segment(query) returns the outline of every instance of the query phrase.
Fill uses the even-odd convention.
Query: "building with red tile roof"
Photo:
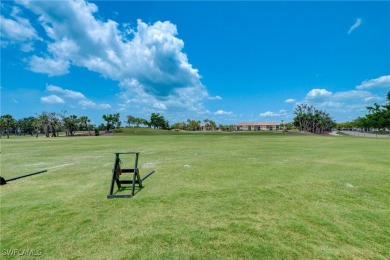
[[[270,131],[274,130],[278,130],[280,129],[280,125],[274,122],[246,122],[242,123],[236,124],[236,130],[239,131],[255,131],[266,130]]]

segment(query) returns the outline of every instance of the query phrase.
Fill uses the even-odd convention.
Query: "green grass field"
[[[32,252],[51,259],[258,259],[327,259],[331,258],[354,259],[390,259],[390,139],[381,139],[339,136],[335,137],[273,133],[239,133],[189,134],[133,129],[113,136],[54,138],[13,137],[1,140],[1,176],[8,178],[33,172],[42,169],[49,169],[45,173],[13,181],[1,187],[1,257],[22,252]],[[152,169],[157,171],[144,182],[144,186],[132,199],[107,199],[114,160],[114,152],[139,151],[141,175]]]

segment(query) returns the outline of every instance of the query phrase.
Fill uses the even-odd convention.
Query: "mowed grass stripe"
[[[7,178],[50,167],[48,172],[11,182],[1,188],[1,249],[40,249],[46,258],[164,258],[187,259],[219,258],[223,259],[258,258],[389,258],[390,230],[388,222],[390,200],[389,195],[390,141],[385,140],[345,137],[329,137],[306,135],[264,134],[153,134],[134,134],[111,136],[62,138],[22,138],[2,139],[1,174]],[[140,151],[141,175],[153,168],[157,171],[144,182],[145,187],[131,199],[106,199],[109,189],[114,152]]]

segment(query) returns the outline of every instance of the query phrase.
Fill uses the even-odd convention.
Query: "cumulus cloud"
[[[269,111],[262,113],[258,114],[262,117],[283,117],[287,116],[287,114],[286,110],[281,109],[279,112],[275,112]]]
[[[285,103],[295,103],[296,101],[297,100],[293,99],[289,98],[291,99],[287,99],[286,98]]]
[[[219,110],[217,111],[213,114],[218,115],[224,115],[224,116],[228,115],[232,115],[233,113],[232,112],[228,112],[223,110]]]
[[[379,101],[383,99],[383,98],[375,96],[368,96],[370,97],[365,97],[364,100],[366,102],[370,102]]]
[[[165,105],[159,102],[158,102],[154,104],[153,103],[153,107],[161,110],[166,110],[167,108]]]
[[[370,91],[356,90],[342,91],[333,93],[325,89],[311,89],[302,101],[299,101],[300,103],[312,105],[318,109],[322,109],[330,113],[334,116],[338,116],[343,117],[343,115],[354,113],[357,116],[362,113],[366,112],[366,106],[370,105],[374,100],[379,101],[383,99],[376,94],[369,92]]]
[[[384,101],[384,97],[379,95],[379,93],[370,92],[371,89],[380,88],[390,88],[390,75],[385,75],[377,78],[366,80],[361,83],[351,90],[346,91],[332,92],[326,89],[314,88],[307,93],[304,98],[293,103],[298,103],[312,105],[318,109],[322,109],[332,114],[333,115],[342,117],[345,115],[356,115],[355,118],[367,112],[366,107],[371,105],[375,102],[380,102]],[[272,112],[268,111],[260,115],[264,116],[272,116],[276,114]],[[295,101],[294,99],[288,99],[284,101],[288,103]]]
[[[213,96],[208,97],[209,100],[222,100],[222,97],[221,97],[217,95],[218,96],[211,97]]]
[[[35,30],[28,21],[28,20],[25,19],[26,23],[18,23],[17,21],[10,19],[5,18],[4,16],[0,16],[0,24],[2,33],[2,37],[6,37],[11,40],[18,41],[23,41],[31,39],[36,37],[37,36]]]
[[[271,111],[268,111],[266,112],[258,114],[262,117],[272,117],[276,116],[276,113],[275,113]]]
[[[49,85],[46,87],[47,91],[54,92],[64,95],[66,97],[74,99],[86,99],[86,97],[81,92],[71,91],[73,90],[64,89],[60,87],[52,85]]]
[[[343,99],[347,100],[348,99],[364,99],[370,97],[372,97],[372,93],[368,92],[369,91],[352,90],[351,91],[337,92],[333,95],[333,98],[341,100]]]
[[[339,105],[339,102],[356,101],[369,100],[373,100],[379,98],[377,95],[372,93],[368,91],[356,90],[345,91],[337,92],[333,93],[324,89],[311,89],[307,94],[305,98],[302,102],[312,104],[335,104]]]
[[[13,43],[21,43],[21,50],[25,52],[31,51],[33,50],[31,41],[36,40],[40,40],[40,38],[28,19],[22,18],[24,17],[19,16],[20,12],[20,8],[14,7],[10,16],[12,16],[7,18],[2,15],[0,17],[0,21],[1,37],[2,41]]]
[[[85,109],[87,108],[100,109],[107,109],[111,108],[111,105],[104,103],[98,104],[87,98],[83,93],[67,89],[64,89],[60,87],[52,85],[47,85],[46,88],[47,91],[50,92],[57,94],[58,95],[52,95],[48,97],[42,97],[41,100],[43,103],[56,104],[60,104],[65,103],[64,98],[78,100],[78,105]],[[61,97],[57,96],[60,95]]]
[[[104,103],[100,104],[96,104],[96,103],[88,99],[84,99],[86,100],[81,100],[79,101],[79,105],[81,105],[83,109],[88,108],[103,109],[107,109],[111,108],[111,105]]]
[[[332,96],[332,92],[330,92],[325,89],[312,89],[307,93],[306,98],[308,100],[313,100],[324,99],[329,97]]]
[[[378,78],[367,80],[362,82],[360,85],[356,86],[356,89],[366,89],[382,87],[386,87],[390,88],[390,75],[385,75]]]
[[[63,104],[66,102],[63,99],[55,95],[51,95],[49,96],[41,97],[41,101],[42,103],[51,104]]]
[[[69,63],[68,61],[49,58],[43,58],[33,55],[30,60],[29,63],[29,69],[34,72],[47,74],[50,76],[54,76],[63,75],[68,73]]]
[[[84,107],[95,107],[96,105],[96,103],[90,100],[83,100],[79,101],[79,104]]]
[[[360,27],[362,23],[362,19],[361,18],[357,18],[355,22],[349,29],[347,33],[350,34],[359,27]]]
[[[136,27],[130,29],[128,25],[121,26],[113,20],[101,21],[94,16],[98,11],[97,5],[83,1],[61,1],[60,5],[55,1],[20,1],[19,4],[39,16],[38,21],[44,30],[46,39],[50,37],[50,41],[45,42],[47,46],[46,52],[41,54],[32,56],[29,62],[29,69],[38,73],[45,73],[51,76],[56,76],[67,74],[71,65],[83,67],[119,82],[125,97],[133,97],[127,101],[132,102],[134,95],[146,105],[152,107],[159,103],[161,107],[179,107],[187,109],[205,110],[201,104],[204,99],[220,99],[220,96],[210,97],[206,88],[202,83],[200,74],[189,62],[187,56],[183,51],[184,41],[177,37],[178,32],[176,25],[168,21],[158,21],[152,24],[148,24],[138,19]]]

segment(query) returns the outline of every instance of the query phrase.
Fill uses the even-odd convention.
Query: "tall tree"
[[[86,129],[88,132],[90,136],[91,134],[89,126],[90,120],[87,116],[81,116],[79,119],[79,121],[82,127]]]
[[[103,118],[106,122],[106,131],[110,131],[110,129],[115,128],[113,127],[117,126],[120,121],[120,114],[118,113],[114,114],[109,114],[103,115]]]
[[[12,131],[14,127],[16,122],[14,118],[9,114],[7,114],[0,117],[0,124],[1,132],[6,132],[7,138],[9,138],[9,134],[11,130]]]
[[[71,115],[67,117],[65,115],[62,119],[66,131],[66,135],[74,136],[75,133],[77,129],[80,122],[80,119],[75,115]]]
[[[188,129],[186,130],[195,131],[196,131],[200,129],[200,125],[201,121],[197,120],[199,121],[195,120],[187,119],[187,127]]]
[[[390,91],[386,94],[387,103],[383,105],[380,105],[376,103],[375,102],[373,106],[370,106],[366,107],[369,113],[362,119],[359,121],[362,126],[363,124],[365,128],[382,129],[390,128]]]
[[[18,120],[17,123],[17,124],[20,129],[20,131],[26,134],[26,133],[32,135],[34,131],[34,121],[37,119],[34,117],[29,116],[31,117],[26,117]]]
[[[186,129],[187,126],[185,122],[178,122],[180,123],[176,123],[170,126],[174,129],[182,130]]]
[[[168,120],[167,122],[164,117],[158,113],[152,113],[150,119],[150,124],[155,128],[161,129],[165,129],[169,128]]]
[[[387,103],[381,107],[383,107],[383,119],[384,117],[383,123],[384,121],[383,127],[388,129],[389,131],[390,129],[390,90],[387,94],[386,99],[387,97]]]
[[[127,122],[129,127],[132,125],[136,123],[136,117],[129,115],[127,115]]]
[[[296,115],[294,119],[294,125],[299,128],[300,131],[304,131],[314,133],[321,133],[325,131],[330,131],[335,124],[330,115],[324,111],[318,110],[311,106],[304,104],[298,105],[295,109],[294,114]]]
[[[56,129],[60,127],[58,118],[56,118],[56,113],[52,112],[48,113],[49,112],[43,112],[38,116],[39,124],[43,129],[47,138],[48,136],[49,138],[50,134],[51,132],[54,138],[56,135]]]
[[[211,120],[209,120],[209,126],[212,131],[214,131],[217,127],[215,121]]]
[[[36,134],[36,138],[38,138],[39,133],[41,133],[42,129],[42,125],[41,121],[39,117],[35,118],[35,119],[33,123],[34,130]]]
[[[203,129],[207,131],[210,130],[210,126],[209,121],[211,120],[207,119],[204,119],[203,122],[205,123],[204,128],[206,129]]]

